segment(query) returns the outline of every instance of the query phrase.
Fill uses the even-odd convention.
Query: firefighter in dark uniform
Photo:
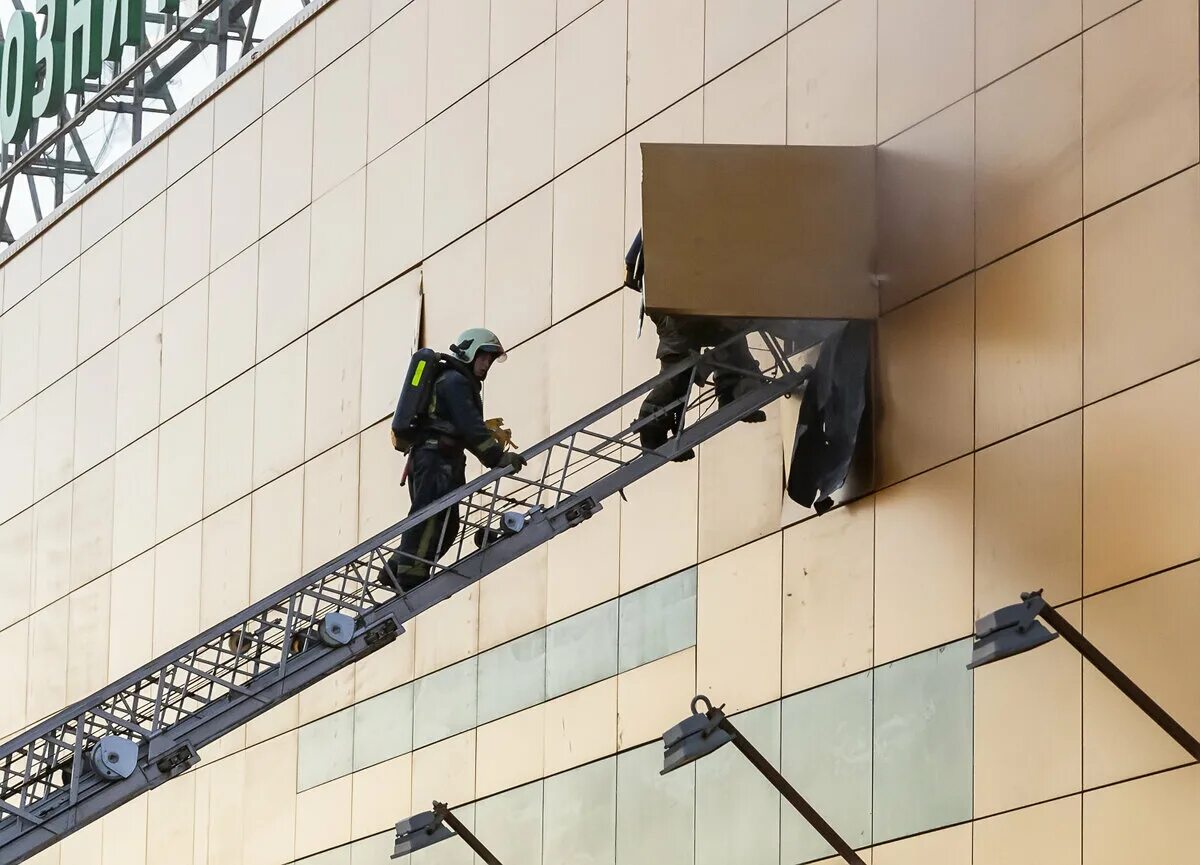
[[[738,337],[741,329],[730,324],[728,319],[668,314],[650,311],[649,316],[656,326],[659,340],[656,356],[663,370],[697,355],[706,347],[719,347],[712,353],[713,360],[732,367],[757,373],[762,370],[751,354],[745,336]],[[650,417],[683,398],[690,380],[690,373],[683,373],[659,384],[645,398],[639,412],[639,419]],[[668,434],[678,426],[681,405],[666,411],[639,430],[643,447],[656,448],[666,442]],[[643,309],[645,264],[642,244],[642,233],[640,229],[625,256],[625,286],[643,294]],[[718,405],[724,406],[736,398],[750,380],[732,370],[716,368],[713,376]],[[742,422],[757,423],[767,420],[765,411],[757,410],[744,417]],[[694,451],[688,450],[676,457],[678,462],[694,458]]]
[[[526,464],[519,454],[505,451],[483,418],[482,385],[492,364],[507,357],[498,337],[488,329],[474,328],[461,334],[444,361],[445,365],[435,384],[426,417],[421,425],[425,437],[412,446],[408,471],[408,482],[412,514],[466,483],[466,451],[470,451],[487,468],[510,467],[517,471]],[[398,552],[389,557],[387,568],[399,588],[407,592],[429,578],[430,563],[438,560],[455,542],[460,526],[459,508],[455,505],[404,532]]]

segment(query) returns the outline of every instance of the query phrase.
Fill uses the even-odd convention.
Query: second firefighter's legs
[[[681,410],[685,407],[683,401],[688,389],[691,373],[687,371],[662,382],[652,389],[645,398],[639,411],[639,421],[646,421],[640,429],[640,440],[643,447],[654,449],[665,443],[669,435],[678,425]],[[690,355],[670,353],[659,356],[662,371],[687,359]]]
[[[712,359],[717,362],[756,375],[761,374],[761,367],[750,352],[745,336],[741,336],[713,350]],[[755,379],[731,369],[718,368],[714,369],[714,385],[719,406],[724,406],[731,402],[755,384]],[[760,409],[745,416],[742,421],[748,423],[758,423],[766,420],[766,413]]]

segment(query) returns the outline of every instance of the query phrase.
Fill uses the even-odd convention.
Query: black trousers
[[[458,505],[453,505],[403,533],[399,550],[388,559],[388,568],[399,583],[399,588],[408,591],[429,578],[430,562],[435,562],[453,546],[457,538],[461,519]],[[460,449],[449,452],[436,446],[423,445],[412,450],[408,484],[411,504],[410,514],[416,512],[466,483],[465,470],[465,453]]]
[[[650,391],[639,410],[639,417],[645,418],[683,399],[691,379],[691,372],[685,372],[662,382]],[[740,337],[714,350],[711,357],[714,361],[738,369],[757,373],[761,368],[750,351],[745,337]],[[734,370],[715,368],[713,377],[718,404],[722,406],[732,401],[738,394],[739,386],[748,379]],[[658,355],[664,370],[682,361],[695,357],[703,346],[696,346],[688,351],[679,351],[673,345],[670,351],[660,351]],[[678,423],[681,404],[660,416],[661,420],[653,425],[660,428],[672,428]],[[698,379],[705,370],[701,369],[697,372]]]

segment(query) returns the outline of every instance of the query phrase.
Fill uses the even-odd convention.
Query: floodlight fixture
[[[398,859],[457,835],[473,850],[486,865],[502,865],[499,859],[468,830],[446,804],[434,801],[432,811],[423,812],[397,823],[395,844],[392,859]]]
[[[781,794],[844,860],[852,865],[866,865],[850,846],[724,715],[723,706],[715,707],[705,695],[698,695],[692,700],[690,716],[664,733],[664,766],[659,774],[665,774],[690,764],[731,742],[749,761]]]
[[[1020,594],[1022,603],[1003,608],[977,621],[972,659],[967,668],[973,669],[1036,648],[1059,636],[1071,645],[1101,673],[1195,759],[1200,761],[1200,742],[1087,639],[1049,603],[1045,601],[1040,590]],[[1037,620],[1040,616],[1056,633],[1051,633]]]

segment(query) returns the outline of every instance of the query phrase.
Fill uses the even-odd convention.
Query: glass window
[[[391,865],[395,842],[395,833],[393,829],[358,841],[350,845],[350,865]],[[404,818],[409,815],[397,815],[397,822]]]
[[[411,861],[413,865],[475,865],[475,855],[469,846],[459,838],[449,838],[441,842],[416,852],[406,860],[395,860],[399,862]],[[475,832],[475,805],[467,805],[452,808],[454,814],[469,831]]]
[[[478,658],[474,657],[467,660],[435,672],[416,681],[414,687],[413,732],[413,748],[419,748],[472,728],[476,725],[476,702]]]
[[[780,795],[732,744],[696,762],[696,865],[724,865],[735,862],[741,865],[777,865],[780,861]],[[780,704],[777,702],[736,716],[731,719],[748,740],[778,769],[780,753]]]
[[[542,781],[538,781],[477,802],[475,806],[475,834],[500,861],[506,863],[542,863],[542,837],[543,797]]]
[[[382,762],[411,750],[413,735],[413,685],[407,684],[357,704],[354,708],[354,726],[353,771]]]
[[[693,645],[696,641],[696,569],[692,568],[620,598],[619,629],[619,670],[623,672]]]
[[[544,783],[544,863],[570,863],[574,865],[615,865],[616,785],[617,758],[608,758],[546,779]]]
[[[545,698],[546,652],[546,632],[539,630],[488,651],[479,656],[479,725],[542,702]]]
[[[878,668],[875,674],[874,693],[874,843],[969,819],[972,814],[972,677],[966,666],[970,659],[970,638]]]
[[[301,727],[298,736],[297,777],[297,790],[302,791],[350,773],[352,769],[354,718],[353,708],[348,708]]]
[[[782,705],[782,773],[830,825],[854,848],[871,843],[872,711],[872,675],[869,671],[787,698]],[[801,862],[833,855],[833,850],[805,820],[786,804],[783,810],[782,845],[784,862]]]
[[[547,629],[547,659],[546,682],[547,698],[552,698],[615,675],[617,671],[617,636],[618,602],[614,600],[554,624]]]
[[[623,864],[644,863],[658,865],[689,865],[693,864],[695,821],[695,763],[664,776],[659,774],[662,768],[663,748],[660,740],[617,756],[617,860]]]

